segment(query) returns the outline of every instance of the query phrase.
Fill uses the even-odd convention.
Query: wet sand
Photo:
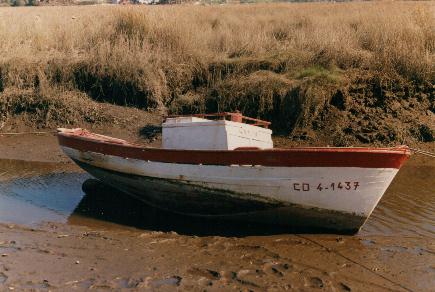
[[[435,170],[435,162],[415,155],[400,172],[379,205],[358,235],[314,234],[307,230],[294,230],[249,224],[198,220],[170,214],[149,207],[103,185],[80,170],[59,151],[54,136],[48,135],[32,137],[0,137],[0,174],[0,290],[79,290],[120,290],[124,289],[172,291],[176,289],[191,291],[210,291],[234,289],[244,291],[322,290],[329,291],[431,291],[435,285]]]

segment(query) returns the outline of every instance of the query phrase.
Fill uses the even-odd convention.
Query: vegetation
[[[0,13],[0,104],[3,120],[27,110],[27,104],[21,100],[25,96],[33,96],[33,108],[56,107],[41,111],[53,113],[66,107],[76,108],[67,101],[106,102],[176,113],[241,110],[244,114],[271,120],[276,131],[300,139],[317,139],[323,135],[338,145],[373,142],[385,144],[409,139],[429,141],[433,139],[435,114],[434,83],[435,22],[432,16],[435,8],[432,2],[415,3],[399,2],[364,3],[325,3],[204,6],[112,6],[76,7],[3,8]],[[46,121],[56,123],[75,122],[52,114]],[[17,101],[11,102],[11,96],[15,96]],[[59,101],[47,103],[47,99]]]

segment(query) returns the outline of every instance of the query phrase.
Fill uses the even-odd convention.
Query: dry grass
[[[375,76],[369,90],[381,87],[393,92],[397,81],[407,87],[405,97],[422,92],[433,101],[432,87],[435,80],[435,32],[434,3],[383,2],[365,3],[272,4],[256,5],[131,7],[107,6],[75,7],[4,8],[0,10],[0,89],[33,90],[40,92],[84,92],[94,99],[149,108],[159,108],[174,111],[204,111],[241,109],[248,114],[272,119],[280,129],[291,130],[299,123],[308,123],[306,117],[316,115],[317,105],[323,104],[339,90],[359,80],[367,72]]]

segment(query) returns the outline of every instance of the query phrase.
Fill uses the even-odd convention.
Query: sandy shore
[[[232,289],[242,291],[275,291],[292,290],[311,291],[315,289],[327,291],[428,291],[435,286],[435,243],[433,238],[404,236],[360,235],[355,236],[290,234],[280,231],[257,229],[251,225],[247,233],[243,226],[227,226],[233,232],[216,232],[214,226],[203,225],[202,229],[210,232],[198,232],[193,229],[189,232],[173,231],[162,232],[159,226],[150,226],[145,230],[89,218],[85,220],[79,216],[70,216],[68,224],[48,223],[33,227],[4,223],[0,223],[0,290],[30,291],[37,290],[119,290],[123,289],[172,291],[176,288],[185,291],[211,291]],[[79,170],[59,151],[54,135],[1,137],[0,150],[2,158],[36,161],[58,162],[61,169]]]

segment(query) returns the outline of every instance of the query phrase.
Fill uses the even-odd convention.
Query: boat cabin
[[[238,112],[232,113],[223,112],[225,113],[207,114],[198,114],[186,116],[171,116],[167,117],[162,125],[162,147],[166,149],[207,150],[233,150],[239,148],[251,148],[268,149],[273,148],[273,144],[271,136],[272,132],[269,128],[270,122],[260,120],[247,117]]]

